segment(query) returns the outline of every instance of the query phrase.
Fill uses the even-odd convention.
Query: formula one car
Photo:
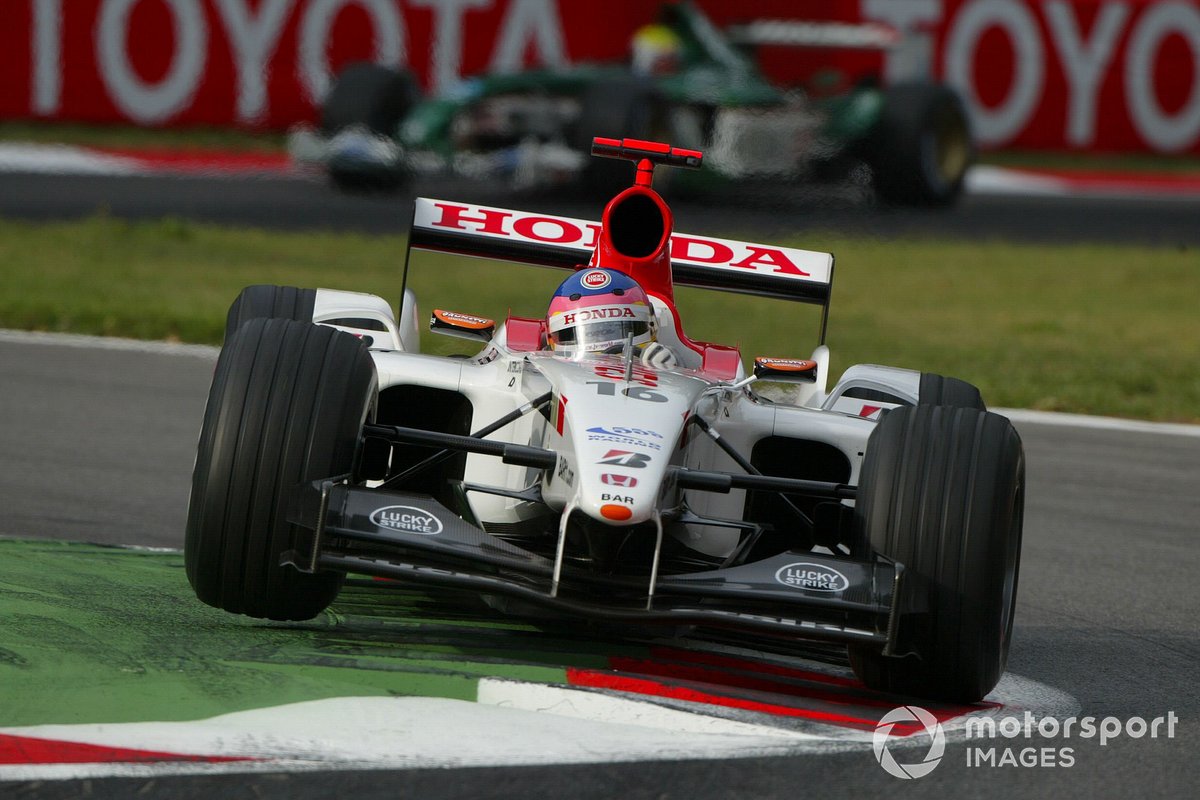
[[[870,687],[929,698],[976,702],[991,690],[1003,672],[1012,628],[1023,517],[1024,463],[1021,442],[1007,418],[986,411],[977,389],[962,380],[880,366],[854,365],[827,391],[831,355],[824,343],[834,259],[826,253],[673,233],[671,211],[651,185],[654,167],[698,168],[702,154],[649,141],[595,139],[593,154],[636,161],[636,182],[609,201],[599,222],[423,198],[416,200],[409,247],[556,268],[566,277],[544,311],[496,322],[473,313],[434,309],[430,329],[477,343],[468,358],[420,353],[416,297],[405,287],[398,317],[382,298],[342,291],[250,286],[233,303],[210,394],[196,460],[186,538],[186,572],[200,600],[231,612],[278,620],[310,619],[332,603],[347,572],[476,593],[499,609],[626,625],[731,630],[763,642],[808,639],[846,644],[857,675]],[[820,342],[809,359],[757,357],[749,374],[736,347],[689,339],[674,299],[676,285],[791,299],[821,307]]]
[[[781,181],[843,179],[867,164],[880,197],[891,203],[937,205],[955,201],[974,153],[964,106],[952,88],[929,82],[908,82],[885,88],[867,79],[848,89],[786,91],[772,84],[735,44],[845,45],[884,48],[895,45],[895,32],[881,26],[763,20],[728,31],[718,30],[695,6],[685,3],[665,5],[661,22],[634,35],[632,62],[486,75],[469,80],[449,95],[423,99],[408,73],[369,63],[353,64],[341,74],[323,104],[320,130],[294,133],[290,148],[296,160],[323,163],[335,183],[346,189],[399,188],[411,174],[445,171],[490,181],[505,180],[514,187],[580,181],[591,190],[612,194],[623,180],[620,172],[584,156],[592,136],[659,138],[706,152],[706,186],[745,180]]]

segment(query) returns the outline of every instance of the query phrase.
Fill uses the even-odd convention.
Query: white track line
[[[1035,175],[984,165],[975,165],[967,173],[964,180],[964,188],[968,194],[999,194],[1029,196],[1064,196],[1071,193],[1064,181],[1048,176]]]
[[[215,360],[220,348],[213,346],[138,340],[64,333],[34,332],[0,329],[0,343],[47,345],[119,351],[141,352],[166,355],[180,355]],[[1200,437],[1200,425],[1153,422],[1067,413],[1017,409],[996,408],[991,410],[1006,416],[1016,423],[1024,423],[1139,433]]]
[[[0,329],[0,343],[29,344],[116,351],[141,352],[155,354],[189,356],[215,360],[220,349],[214,346],[128,339],[65,333],[36,332]]]
[[[665,707],[645,698],[484,677],[478,685],[477,702],[425,697],[341,697],[235,712],[200,720],[86,724],[52,724],[0,729],[0,734],[61,742],[197,756],[249,758],[254,761],[216,763],[173,761],[149,763],[107,762],[0,764],[0,780],[40,780],[286,771],[572,764],[778,756],[858,750],[868,765],[871,733],[814,723],[802,731],[712,716],[699,704],[691,711]],[[1080,706],[1076,698],[1036,682],[1007,673],[988,699],[1003,704],[1000,709],[980,709],[969,717],[993,717],[1030,711],[1035,718],[1077,715]],[[952,739],[963,737],[967,715],[941,723]],[[922,745],[918,737],[894,744],[903,747]]]
[[[1007,417],[1015,423],[1050,425],[1060,427],[1072,427],[1122,432],[1155,434],[1194,437],[1200,437],[1200,425],[1155,422],[1058,412],[1051,412],[1021,409],[994,408],[990,410]]]
[[[824,741],[834,737],[743,722],[698,712],[693,713],[656,704],[643,698],[558,685],[534,683],[507,679],[481,678],[477,690],[477,702],[484,705],[602,723],[628,725],[680,734],[728,735],[775,738],[793,741]],[[863,741],[869,741],[869,734],[858,737]]]
[[[654,760],[742,758],[792,754],[818,737],[780,733],[764,726],[714,726],[711,733],[680,729],[648,714],[641,720],[626,713],[620,723],[450,699],[415,697],[349,697],[310,701],[232,713],[196,721],[47,725],[0,729],[0,733],[40,739],[202,756],[250,757],[260,762],[211,764],[171,762],[156,764],[86,763],[69,766],[36,764],[0,765],[0,781],[93,777],[129,774],[132,767],[142,774],[168,774],[254,771],[263,769],[263,761],[291,766],[305,763],[321,769],[410,768],[606,763]]]
[[[974,195],[1003,195],[1033,197],[1070,197],[1080,200],[1100,200],[1138,198],[1160,200],[1179,200],[1195,202],[1200,192],[1191,185],[1182,185],[1175,188],[1154,183],[1142,184],[1116,179],[1109,181],[1077,181],[1065,176],[976,164],[967,173],[964,182],[965,192]]]
[[[91,149],[57,144],[15,143],[0,143],[0,172],[14,172],[83,175],[135,175],[148,172],[136,159],[102,153]]]

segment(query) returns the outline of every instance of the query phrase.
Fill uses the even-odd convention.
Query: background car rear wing
[[[599,222],[436,199],[416,198],[409,248],[511,261],[539,266],[572,269],[587,264],[594,250],[601,226]],[[824,343],[834,264],[833,254],[694,235],[676,232],[671,238],[671,259],[674,284],[801,301],[823,306],[820,341]],[[405,280],[407,284],[408,257],[406,253]]]

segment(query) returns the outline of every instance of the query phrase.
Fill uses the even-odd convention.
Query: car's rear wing
[[[599,222],[436,199],[416,198],[409,247],[549,267],[572,269],[587,264],[594,250],[601,226]],[[833,254],[694,235],[674,233],[671,241],[672,271],[675,284],[802,301],[823,306],[820,340],[824,342],[834,265]]]
[[[899,46],[902,37],[898,30],[888,25],[874,22],[860,23],[771,19],[760,19],[726,29],[726,35],[735,45],[776,46],[812,48],[866,50],[887,50]]]

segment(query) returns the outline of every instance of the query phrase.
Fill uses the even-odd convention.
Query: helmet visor
[[[551,342],[557,347],[575,348],[583,352],[591,352],[622,344],[632,335],[635,345],[645,342],[650,331],[650,327],[647,321],[639,320],[607,320],[572,326],[550,333]]]

